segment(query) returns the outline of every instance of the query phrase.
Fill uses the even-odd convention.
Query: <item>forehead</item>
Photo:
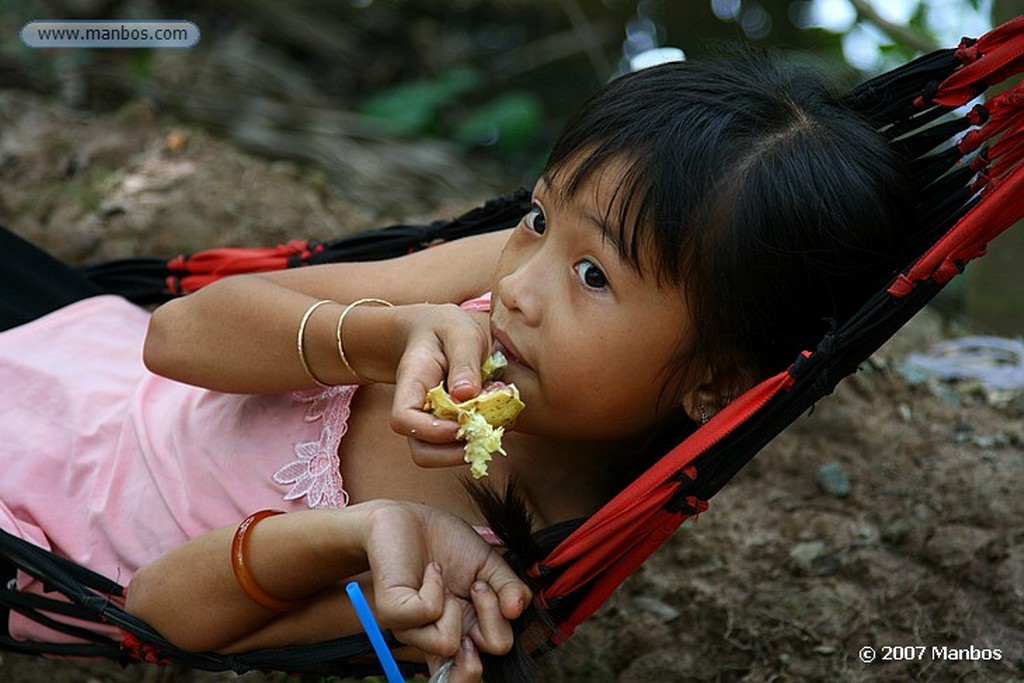
[[[598,232],[603,241],[609,242],[618,250],[621,231],[613,226],[612,217],[612,208],[615,202],[614,192],[606,181],[592,177],[571,190],[565,180],[565,174],[557,173],[551,174],[545,173],[539,178],[535,187],[535,195],[555,203],[557,207],[571,213]]]
[[[634,164],[620,154],[614,155],[604,155],[597,149],[588,148],[578,152],[556,165],[547,167],[538,181],[567,200],[580,195],[588,195],[599,204],[608,205],[618,200],[622,193],[621,189],[623,182],[632,172]]]

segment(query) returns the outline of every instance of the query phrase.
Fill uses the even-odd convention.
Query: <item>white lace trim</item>
[[[295,500],[305,497],[309,508],[339,508],[347,505],[349,497],[343,486],[338,452],[341,441],[347,431],[351,400],[358,386],[353,385],[341,385],[324,389],[294,392],[293,397],[296,401],[309,404],[304,420],[308,422],[322,421],[319,438],[314,441],[295,443],[294,448],[296,459],[288,463],[272,475],[275,483],[291,487],[284,496],[284,500]]]

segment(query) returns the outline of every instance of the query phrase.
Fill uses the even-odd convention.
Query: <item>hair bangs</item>
[[[683,215],[667,215],[664,207],[672,205],[664,196],[666,188],[660,187],[650,172],[650,156],[658,153],[653,145],[635,144],[633,140],[606,139],[566,158],[551,161],[545,174],[563,201],[573,200],[604,173],[613,175],[616,180],[609,200],[600,219],[605,237],[612,242],[623,261],[643,278],[653,277],[659,286],[680,286],[685,280],[685,254],[689,252]]]

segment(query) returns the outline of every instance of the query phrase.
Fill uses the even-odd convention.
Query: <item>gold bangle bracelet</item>
[[[393,308],[393,304],[385,300],[376,298],[361,298],[349,304],[339,316],[336,329],[336,339],[339,356],[342,362],[356,380],[371,381],[358,373],[353,367],[347,358],[345,353],[342,334],[344,321],[349,312],[360,305],[367,304],[375,304]]]
[[[306,325],[314,312],[320,307],[326,304],[338,303],[331,300],[320,300],[311,305],[305,312],[300,321],[297,333],[297,349],[299,360],[304,371],[308,378],[312,380],[316,385],[326,388],[332,386],[323,382],[316,377],[309,366],[305,353],[304,346],[304,337]]]
[[[306,604],[307,600],[283,600],[269,595],[256,581],[249,570],[247,560],[249,535],[252,530],[259,522],[268,517],[282,514],[282,510],[263,510],[252,514],[239,524],[232,539],[231,550],[232,569],[237,582],[242,591],[255,603],[269,610],[277,612],[285,612],[294,610]]]

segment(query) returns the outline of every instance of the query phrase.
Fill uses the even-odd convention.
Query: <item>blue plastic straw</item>
[[[405,683],[405,679],[401,673],[395,660],[389,648],[358,583],[353,581],[346,585],[346,591],[352,602],[361,623],[383,668],[388,683]]]

